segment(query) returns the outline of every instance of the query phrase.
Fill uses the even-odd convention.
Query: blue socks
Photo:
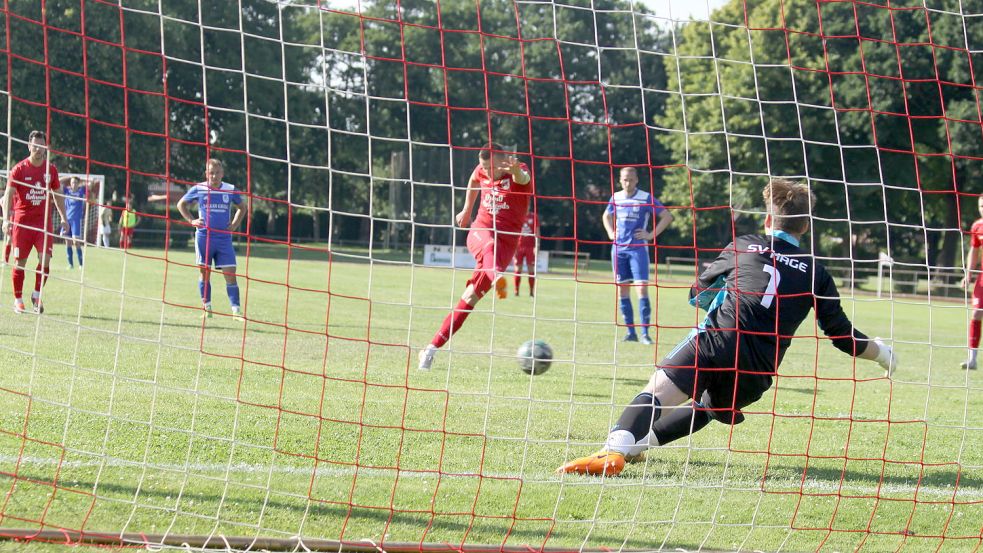
[[[232,285],[226,284],[226,290],[230,303],[233,308],[240,308],[240,290],[238,284]],[[205,281],[199,280],[199,290],[203,303],[207,304],[211,304],[211,288],[210,281],[206,283]]]
[[[72,248],[70,247],[66,247],[67,256],[68,262],[69,267],[73,267],[73,255]]]
[[[77,247],[76,249],[76,253],[79,267],[83,267],[83,251],[82,247]],[[69,251],[69,262],[71,265],[71,257],[70,248]]]
[[[633,308],[630,297],[620,299],[620,308],[623,318],[625,324],[628,328],[628,335],[635,335],[634,322],[634,315]]]
[[[641,319],[641,322],[643,326],[641,331],[643,335],[647,336],[649,332],[649,328],[651,317],[651,304],[648,297],[643,297],[639,299],[639,307]]]
[[[230,303],[233,308],[239,308],[240,304],[240,293],[238,284],[232,285],[227,284],[226,287],[227,292]]]
[[[207,304],[211,304],[211,289],[210,282],[206,283],[204,280],[199,280],[199,290],[203,303]]]

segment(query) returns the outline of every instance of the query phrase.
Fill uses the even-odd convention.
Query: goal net
[[[98,203],[134,225],[132,248],[87,249],[84,271],[66,271],[62,243],[55,246],[42,316],[0,309],[0,537],[12,540],[202,550],[548,551],[621,550],[976,550],[983,539],[983,386],[979,371],[963,369],[974,308],[960,281],[979,253],[967,239],[983,187],[983,151],[979,75],[983,45],[983,4],[965,1],[675,0],[254,0],[179,2],[160,0],[10,0],[1,5],[5,170],[26,157],[29,130],[45,130],[60,173],[103,176]],[[893,345],[902,363],[890,380],[876,364],[840,354],[811,318],[802,324],[771,386],[737,426],[712,422],[700,432],[650,451],[615,477],[556,474],[563,462],[594,452],[660,362],[705,316],[687,303],[690,284],[735,236],[763,230],[762,189],[773,176],[807,182],[817,198],[802,246],[828,267],[856,327]],[[467,230],[457,223],[480,152],[491,140],[528,167],[542,263],[533,283],[521,266],[507,269],[503,298],[493,286],[424,372],[418,358],[469,285]],[[630,327],[622,316],[603,215],[624,167],[636,167],[639,187],[664,204],[673,221],[654,241],[648,283],[627,287],[635,318]],[[197,251],[216,245],[232,243],[235,267],[207,272],[212,310],[203,310]],[[211,202],[245,214],[240,226],[214,228],[201,242],[191,221]],[[516,351],[529,340],[546,342],[554,354],[547,373],[523,373]],[[204,177],[207,159],[221,159],[229,189],[181,201]],[[10,302],[10,263],[5,262],[0,294]],[[638,295],[645,291],[652,316],[644,328]],[[625,333],[645,331],[654,343],[624,342]],[[240,317],[226,298],[240,294]]]

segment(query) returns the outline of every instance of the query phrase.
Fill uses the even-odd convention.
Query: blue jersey
[[[198,203],[199,218],[203,219],[204,225],[197,230],[197,235],[202,236],[207,235],[210,230],[225,231],[229,226],[232,204],[240,205],[242,200],[240,194],[233,185],[224,182],[217,188],[211,188],[207,182],[197,184],[190,188],[181,201]],[[225,239],[231,241],[232,234],[224,232],[215,232],[210,235],[210,240]]]
[[[651,221],[661,212],[665,210],[664,206],[649,193],[637,188],[633,196],[627,197],[623,190],[615,193],[610,199],[606,209],[607,214],[615,213],[615,228],[616,234],[614,244],[620,246],[646,244],[647,240],[635,239],[634,234],[637,230],[648,230]]]
[[[87,186],[80,186],[74,191],[69,187],[64,187],[66,216],[66,219],[70,221],[83,221],[86,209]]]

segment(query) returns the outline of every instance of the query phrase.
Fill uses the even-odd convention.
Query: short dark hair
[[[494,142],[491,142],[483,149],[479,153],[479,159],[483,160],[487,160],[491,158],[492,152],[501,152],[505,149],[499,144]]]
[[[41,138],[47,142],[47,136],[45,132],[40,130],[32,130],[29,135],[28,141],[30,142],[35,140],[37,138]]]
[[[809,228],[811,207],[815,202],[815,197],[806,183],[798,182],[783,178],[772,178],[762,193],[765,202],[767,213],[772,216],[772,228],[798,234],[804,234]]]

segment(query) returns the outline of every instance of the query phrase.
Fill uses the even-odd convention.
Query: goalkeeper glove
[[[709,312],[715,306],[715,302],[725,287],[726,283],[726,276],[720,275],[710,286],[702,290],[689,300],[690,304],[698,308]]]
[[[873,359],[885,369],[885,375],[889,378],[891,377],[898,364],[898,357],[894,352],[892,347],[883,342],[881,338],[875,338],[874,341],[877,345],[879,349],[877,357]]]

